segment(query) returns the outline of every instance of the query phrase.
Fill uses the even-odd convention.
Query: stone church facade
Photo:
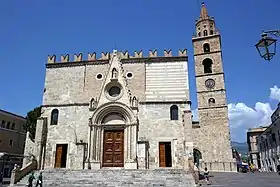
[[[39,164],[38,169],[56,168],[79,169],[98,169],[106,167],[113,167],[129,169],[153,169],[165,167],[181,169],[188,169],[188,160],[192,159],[201,166],[207,166],[210,170],[223,171],[235,171],[235,166],[233,160],[230,139],[226,98],[221,50],[221,37],[215,26],[214,18],[209,17],[206,9],[203,4],[200,16],[196,23],[196,33],[193,39],[199,118],[199,122],[193,122],[192,118],[188,74],[188,61],[187,50],[179,50],[177,55],[172,55],[172,51],[165,50],[163,56],[159,56],[156,51],[149,51],[148,57],[144,57],[142,51],[136,52],[131,56],[126,52],[119,52],[115,50],[111,53],[102,53],[98,59],[95,53],[89,54],[87,60],[82,59],[82,54],[74,55],[74,59],[70,60],[69,55],[61,56],[61,62],[57,62],[55,56],[49,56],[46,70],[45,87],[43,97],[42,114],[37,123],[35,142],[31,141],[27,135],[25,155],[34,155]],[[28,158],[24,162],[28,164]]]

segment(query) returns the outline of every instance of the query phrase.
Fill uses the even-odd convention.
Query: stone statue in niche
[[[117,79],[118,75],[118,70],[117,72],[116,68],[113,68],[112,73],[112,79]]]
[[[132,106],[134,107],[138,107],[138,102],[135,96],[134,96],[132,100]]]
[[[96,108],[97,103],[95,99],[93,97],[90,102],[90,109],[92,109]]]

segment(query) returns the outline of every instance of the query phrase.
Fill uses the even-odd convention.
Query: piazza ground
[[[280,181],[280,176],[276,173],[272,172],[268,173],[264,172],[263,173],[257,172],[255,173],[212,173],[213,177],[210,177],[211,185],[211,186],[228,187],[279,187]],[[205,185],[204,185],[202,186],[207,186]]]

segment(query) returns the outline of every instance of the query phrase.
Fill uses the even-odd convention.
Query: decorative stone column
[[[90,149],[88,155],[89,153],[89,161],[92,169],[100,169],[100,165],[101,143],[101,133],[103,132],[101,126],[97,124],[92,124],[91,128],[90,137]]]
[[[137,123],[129,123],[127,124],[126,125],[126,130],[125,128],[126,138],[126,145],[125,149],[126,153],[126,158],[124,167],[127,169],[136,169],[137,167],[136,153],[137,147],[137,127]]]
[[[89,170],[91,168],[90,163],[91,158],[92,144],[92,125],[91,118],[89,118],[89,122],[88,126],[89,124],[88,135],[88,149],[87,158],[87,162],[88,166],[87,166]]]
[[[102,148],[102,136],[103,138],[102,134],[104,133],[104,128],[103,130],[102,126],[97,126],[96,131],[96,150],[95,148],[96,152],[95,150],[96,154],[96,158],[95,156],[96,160],[95,160],[100,166],[101,162],[101,154],[103,153]]]
[[[130,127],[131,126],[127,125],[125,130],[126,136],[126,149],[125,147],[126,151],[126,161],[124,162],[130,162],[130,138],[131,134],[130,131]]]
[[[137,124],[133,123],[135,124],[132,124],[131,129],[131,133],[132,131],[131,136],[132,141],[131,139],[131,146],[132,144],[131,149],[131,158],[135,163],[136,159],[137,155],[136,156],[137,148]]]

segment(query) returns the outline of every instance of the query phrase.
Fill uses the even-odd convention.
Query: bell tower
[[[192,39],[194,50],[195,76],[196,78],[197,96],[199,119],[199,128],[194,128],[194,146],[201,154],[202,162],[209,163],[213,166],[211,163],[227,163],[232,162],[232,153],[230,141],[230,134],[228,118],[228,111],[226,97],[225,81],[224,76],[222,57],[221,40],[220,34],[216,27],[214,18],[209,16],[204,3],[202,5],[199,19],[196,22],[196,32]],[[217,169],[220,168],[217,164]]]

